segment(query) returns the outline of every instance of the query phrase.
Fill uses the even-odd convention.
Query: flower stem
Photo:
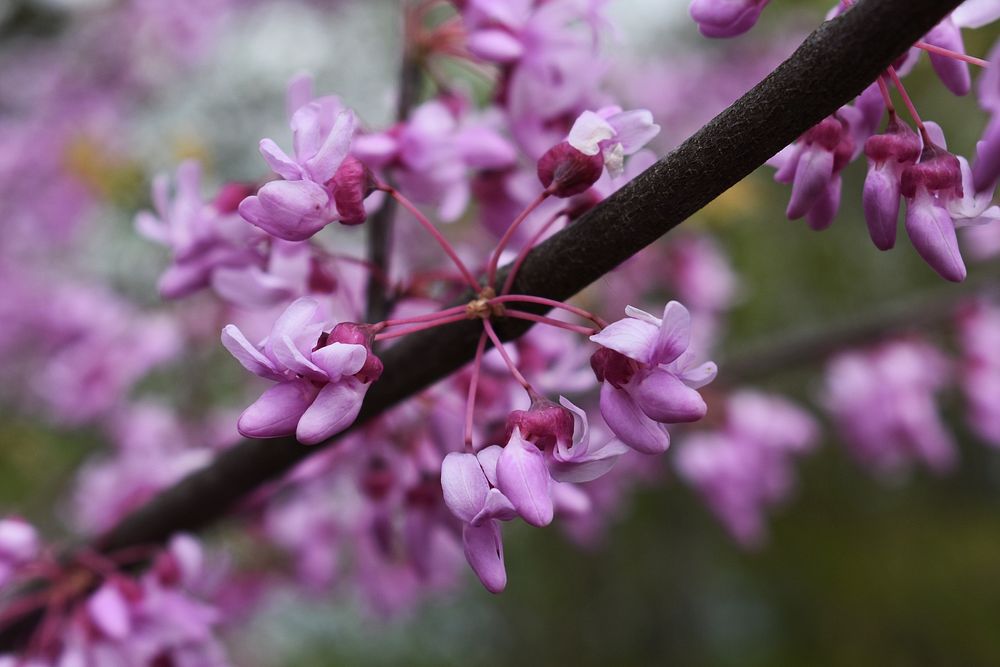
[[[511,374],[514,378],[528,393],[533,398],[538,396],[538,394],[524,376],[519,371],[507,352],[489,320],[483,320],[483,324],[485,332],[488,336],[506,364]]]
[[[944,48],[921,41],[917,41],[914,46],[930,53],[947,57],[957,60],[976,65],[984,68],[989,65],[988,61]]]
[[[473,431],[474,411],[481,369],[482,359],[484,354],[487,337],[485,331],[480,337],[478,342],[474,360],[467,401],[464,432],[466,450],[471,453],[473,452]]]
[[[533,303],[563,310],[577,315],[593,322],[601,328],[608,326],[607,322],[598,316],[584,309],[566,303],[543,297],[531,295],[514,294],[498,296],[490,299],[489,303],[505,303],[510,302]]]
[[[887,70],[887,72],[899,92],[910,115],[919,130],[921,135],[926,143],[931,143],[929,135],[924,124],[911,99],[901,81],[894,67],[890,66]]]
[[[487,271],[487,284],[492,285],[496,277],[498,263],[503,250],[509,242],[514,233],[529,215],[535,210],[550,196],[550,192],[547,190],[539,194],[515,219],[507,229],[494,250],[490,258]]]
[[[435,321],[441,319],[457,314],[464,313],[466,309],[466,305],[461,305],[430,313],[404,318],[385,320],[371,325],[377,333],[389,327],[418,323]]]
[[[514,309],[506,309],[504,315],[512,317],[535,322],[575,332],[587,336],[597,333],[597,329],[576,325],[552,318]]]
[[[541,227],[534,234],[519,252],[512,266],[505,279],[504,285],[501,290],[501,295],[506,294],[510,291],[517,274],[530,251],[538,242],[542,235],[566,214],[566,210],[562,209],[555,214]]]
[[[449,256],[471,288],[476,291],[480,290],[480,285],[472,274],[459,257],[453,247],[426,217],[419,210],[416,206],[394,188],[385,184],[380,184],[379,189],[385,191],[410,212],[425,229],[439,244]]]
[[[394,331],[377,334],[374,339],[376,341],[386,340],[404,336],[410,334],[448,324],[459,322],[468,319],[464,313],[432,320],[415,326]]]

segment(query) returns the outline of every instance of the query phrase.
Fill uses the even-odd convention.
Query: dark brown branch
[[[951,320],[965,299],[984,293],[995,292],[1000,278],[1000,265],[981,266],[979,271],[959,286],[952,285],[939,287],[929,292],[879,306],[846,322],[835,322],[788,335],[756,345],[752,345],[738,355],[720,362],[720,381],[728,386],[753,381],[806,364],[821,362],[833,355],[852,346],[874,343],[892,336],[913,332],[926,333],[928,328],[936,327]]]
[[[567,299],[666,233],[742,179],[786,145],[861,92],[888,65],[959,4],[961,0],[862,0],[850,12],[818,28],[786,62],[682,145],[570,227],[547,240],[529,254],[515,282],[514,291],[559,299]],[[290,439],[246,441],[220,455],[212,464],[182,480],[127,517],[97,541],[96,547],[106,550],[161,542],[177,531],[195,531],[221,518],[251,491],[277,479],[297,463],[335,441],[308,448]],[[480,329],[473,321],[415,334],[382,354],[386,372],[369,392],[356,427],[460,368],[472,358]],[[497,328],[506,340],[523,334],[529,327],[524,321],[500,321]],[[0,634],[0,651],[14,646],[24,634],[24,627]]]
[[[367,220],[367,255],[371,268],[366,291],[366,317],[368,322],[377,322],[386,318],[391,309],[390,259],[392,234],[397,208],[395,200],[390,197],[385,197],[384,201],[377,211]],[[405,45],[401,59],[396,114],[397,121],[405,120],[416,103],[418,97],[421,78],[421,67],[418,54],[415,53],[411,45]]]

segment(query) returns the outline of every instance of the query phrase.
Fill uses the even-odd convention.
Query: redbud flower
[[[792,183],[792,193],[786,213],[788,218],[794,220],[805,216],[811,228],[815,230],[825,229],[832,223],[839,208],[841,184],[840,173],[855,156],[861,146],[859,140],[867,126],[863,113],[855,107],[845,106],[832,116],[825,119],[808,131],[794,144],[777,155],[770,163],[779,168],[774,178],[780,182]]]
[[[869,161],[869,170],[864,185],[862,198],[865,216],[871,238],[878,249],[889,250],[895,243],[901,200],[900,192],[902,172],[907,165],[916,163],[920,155],[921,146],[919,136],[893,114],[884,133],[872,136],[865,142],[865,152]]]
[[[356,418],[368,388],[382,373],[382,363],[371,351],[371,334],[361,325],[341,322],[328,333],[323,334],[324,322],[319,314],[319,302],[304,296],[292,303],[276,321],[267,339],[258,345],[252,345],[235,325],[227,325],[222,332],[222,343],[248,371],[277,383],[242,413],[238,423],[239,432],[248,437],[267,438],[294,434],[303,444],[316,444],[347,428]]]
[[[611,106],[594,111],[584,111],[573,124],[566,141],[556,145],[544,154],[538,162],[538,176],[542,184],[558,197],[567,197],[584,192],[598,181],[605,166],[612,177],[620,176],[624,169],[624,157],[638,152],[659,133],[660,127],[653,122],[652,114],[647,110],[622,111],[620,107]]]
[[[261,154],[272,170],[284,179],[267,183],[253,196],[247,198],[238,206],[242,218],[279,238],[294,242],[308,239],[329,223],[339,220],[356,225],[361,218],[356,205],[357,192],[370,192],[364,171],[353,164],[341,171],[341,167],[349,153],[357,122],[353,112],[343,107],[335,96],[325,96],[300,105],[292,114],[290,122],[293,135],[293,157],[288,156],[271,138],[260,141]],[[299,79],[290,84],[290,98],[299,96]],[[346,213],[338,210],[337,195],[339,189],[341,202],[348,206]],[[338,178],[345,180],[338,189]]]
[[[478,454],[452,452],[445,457],[441,470],[441,480],[445,503],[454,515],[463,522],[463,541],[466,558],[472,568],[487,589],[497,594],[506,587],[506,575],[503,557],[502,538],[498,520],[509,520],[518,514],[515,508],[497,487],[497,468],[501,448],[494,446],[485,449]]]
[[[923,342],[895,341],[867,351],[854,351],[840,354],[828,365],[824,402],[850,450],[862,464],[870,466],[878,473],[894,473],[912,461],[921,462],[936,472],[944,472],[953,466],[956,456],[955,445],[940,416],[935,403],[935,393],[943,388],[948,376],[947,361],[938,350]]]
[[[794,485],[793,458],[815,447],[819,430],[810,414],[783,398],[751,391],[741,391],[730,396],[726,403],[726,417],[723,429],[693,435],[685,439],[677,456],[677,467],[681,477],[694,486],[734,539],[746,547],[758,547],[766,535],[765,512],[788,497]]]
[[[700,31],[705,37],[716,38],[733,37],[749,31],[756,23],[769,0],[692,0],[689,11],[692,18],[698,25]]]
[[[254,242],[265,237],[260,231],[246,225],[236,213],[231,198],[238,196],[241,200],[246,193],[244,186],[233,184],[221,193],[222,197],[214,204],[208,204],[203,201],[200,190],[201,165],[194,161],[186,161],[178,167],[176,178],[176,193],[171,201],[168,191],[169,184],[167,175],[158,175],[153,182],[153,201],[156,214],[146,211],[137,214],[135,225],[140,234],[153,241],[169,246],[173,254],[171,265],[161,277],[158,285],[160,293],[164,298],[173,299],[188,295],[211,284],[217,270],[248,267],[259,263],[259,255],[252,248]]]
[[[991,119],[987,126],[979,143],[973,171],[975,191],[980,192],[992,191],[1000,177],[1000,40],[991,51],[988,58],[989,63],[979,81],[979,102],[983,109],[991,113]]]
[[[962,310],[958,319],[958,338],[962,353],[962,371],[958,378],[967,403],[968,420],[973,431],[991,445],[1000,446],[1000,345],[996,345],[1000,337],[1000,308],[988,302],[980,302]]]
[[[907,166],[903,171],[901,181],[901,193],[907,199],[906,230],[916,250],[925,261],[944,278],[958,282],[966,278],[966,269],[958,245],[954,221],[948,208],[953,201],[963,197],[961,165],[957,158],[942,147],[932,142],[924,146],[919,162]],[[938,134],[940,130],[933,128],[934,133]]]
[[[590,339],[603,347],[591,359],[597,379],[602,382],[600,406],[602,414],[609,427],[622,442],[643,453],[653,454],[665,451],[669,445],[669,435],[663,424],[698,421],[706,415],[707,405],[696,390],[712,381],[717,373],[717,366],[711,361],[695,367],[689,354],[691,317],[686,307],[672,300],[665,308],[662,320],[631,306],[626,308],[627,318],[613,323]]]

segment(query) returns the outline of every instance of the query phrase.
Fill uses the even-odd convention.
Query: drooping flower
[[[993,303],[982,301],[971,304],[960,311],[958,319],[958,338],[962,354],[962,367],[958,378],[967,403],[968,422],[977,435],[993,446],[1000,446],[1000,347],[997,343],[1000,335],[1000,309]]]
[[[626,310],[627,318],[613,323],[590,339],[603,347],[594,354],[591,362],[601,386],[601,412],[609,427],[622,442],[641,452],[649,454],[661,453],[668,448],[670,440],[664,424],[698,421],[707,413],[707,407],[697,390],[713,380],[718,370],[713,361],[695,365],[689,352],[691,319],[686,307],[672,300],[665,308],[662,319],[630,306]]]
[[[745,390],[733,394],[727,399],[725,422],[721,429],[693,434],[683,441],[676,460],[679,474],[700,493],[706,503],[734,538],[745,547],[758,547],[766,535],[766,511],[788,498],[794,484],[793,460],[815,446],[819,429],[810,414],[781,397]]]
[[[868,173],[864,184],[862,200],[865,217],[872,241],[881,250],[891,249],[895,244],[901,201],[901,178],[905,167],[916,162],[920,155],[921,146],[919,137],[893,113],[884,133],[871,136],[865,143],[865,152],[869,162]]]
[[[173,198],[169,197],[167,175],[158,175],[153,184],[153,201],[156,214],[145,211],[136,216],[136,227],[140,234],[153,241],[169,246],[173,253],[171,265],[159,280],[159,291],[164,298],[173,299],[188,295],[211,284],[214,273],[221,268],[240,268],[260,264],[260,255],[254,246],[266,236],[253,227],[246,224],[235,212],[234,196],[241,199],[249,192],[235,183],[221,192],[215,203],[204,203],[200,190],[201,167],[196,161],[187,161],[179,165],[176,176],[176,191]]]
[[[239,432],[248,437],[267,438],[294,434],[303,444],[317,444],[353,424],[369,387],[382,373],[382,363],[371,351],[372,334],[365,326],[342,322],[326,333],[318,302],[305,296],[292,303],[276,321],[268,337],[258,345],[251,344],[236,326],[227,324],[222,333],[222,343],[246,369],[259,376],[277,383],[243,412],[238,423]]]
[[[833,359],[827,369],[824,402],[851,453],[863,464],[882,474],[898,472],[912,462],[922,463],[935,472],[946,472],[955,464],[956,450],[953,439],[942,421],[935,402],[935,395],[948,381],[948,364],[939,351],[925,342],[900,340],[887,343],[870,350],[845,352]]]
[[[348,158],[357,123],[354,113],[343,107],[336,96],[325,96],[308,101],[311,80],[299,78],[290,83],[289,95],[290,121],[293,137],[293,157],[286,154],[273,140],[265,138],[260,143],[261,154],[272,170],[282,178],[265,184],[256,194],[243,200],[238,207],[244,219],[276,237],[291,241],[301,241],[309,238],[330,223],[358,224],[364,221],[363,211],[359,210],[358,203],[374,190],[374,183],[364,166]]]
[[[470,199],[470,172],[507,169],[516,164],[517,154],[513,146],[497,129],[496,118],[474,116],[465,109],[467,104],[464,100],[454,99],[433,99],[417,107],[406,121],[380,133],[360,135],[355,142],[352,152],[374,168],[392,168],[397,183],[415,201],[421,203],[437,203],[439,216],[445,221],[455,221],[466,209]]]
[[[963,199],[962,175],[961,164],[956,156],[947,151],[944,145],[943,133],[931,123],[927,123],[928,131],[937,134],[937,142],[925,142],[918,162],[906,166],[902,171],[901,184],[901,193],[907,202],[905,227],[912,243],[920,256],[940,275],[948,280],[959,282],[965,279],[967,271],[959,249],[955,225],[950,209],[955,201]]]

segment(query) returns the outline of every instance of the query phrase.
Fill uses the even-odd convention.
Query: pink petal
[[[707,412],[707,406],[699,393],[685,384],[672,373],[662,370],[655,370],[639,382],[635,388],[634,399],[644,414],[653,420],[662,423],[683,423],[697,421],[703,418]]]
[[[298,180],[302,178],[302,170],[272,139],[266,138],[260,141],[259,146],[259,150],[270,168],[276,173],[286,180]]]
[[[648,454],[658,454],[667,450],[670,443],[669,435],[664,427],[646,416],[627,392],[616,388],[608,383],[604,383],[601,389],[600,406],[602,415],[613,433],[623,442],[637,451]]]
[[[356,116],[349,110],[343,110],[337,116],[333,127],[316,154],[305,163],[306,168],[314,180],[319,183],[324,183],[333,178],[338,168],[350,151],[351,142],[356,128]]]
[[[672,362],[687,350],[690,344],[691,316],[687,309],[677,301],[670,301],[665,308],[662,321],[655,344],[648,360],[649,364],[663,364]]]
[[[520,58],[524,52],[524,47],[520,40],[504,29],[484,29],[472,32],[468,39],[467,46],[474,55],[484,60],[500,63],[506,63],[514,61]]]
[[[834,153],[815,147],[810,147],[803,151],[797,165],[793,182],[791,198],[786,213],[788,218],[793,220],[803,217],[823,194],[833,174],[834,160]]]
[[[504,521],[511,520],[518,516],[518,512],[509,499],[505,496],[496,488],[490,488],[487,494],[482,510],[474,517],[470,523],[477,526],[488,520],[494,519]]]
[[[523,519],[529,524],[540,527],[547,525],[553,520],[553,507],[550,492],[551,479],[542,453],[538,448],[521,437],[519,430],[515,428],[514,432],[497,461],[497,488],[507,497]]]
[[[495,521],[490,521],[480,526],[474,526],[467,524],[463,527],[463,543],[466,559],[486,589],[493,593],[499,593],[505,588],[507,579],[504,563],[502,539],[499,523]]]
[[[470,523],[483,508],[490,488],[485,475],[476,456],[470,453],[451,452],[443,460],[441,470],[441,482],[445,504],[454,515],[465,523]]]
[[[366,362],[368,353],[364,345],[339,343],[335,342],[312,352],[311,356],[312,362],[326,373],[332,380],[342,376],[350,376],[360,372]]]
[[[600,332],[590,337],[590,340],[602,346],[616,351],[632,359],[645,363],[649,358],[659,334],[659,330],[657,326],[632,318],[628,318],[611,323]]]
[[[298,422],[317,396],[319,389],[310,382],[302,380],[295,380],[280,383],[268,389],[250,406],[241,415],[238,422],[238,430],[244,436],[254,438],[266,438],[286,436],[295,433]]]
[[[231,324],[223,328],[221,339],[223,345],[245,369],[261,377],[272,379],[279,377],[276,369],[270,360],[248,341],[239,328]]]
[[[584,111],[574,123],[567,137],[567,142],[571,146],[585,155],[592,156],[597,155],[600,151],[600,142],[613,138],[615,134],[614,128],[602,117],[591,111]]]
[[[967,273],[959,248],[954,223],[947,210],[939,206],[926,194],[918,194],[917,199],[909,203],[905,223],[906,230],[914,247],[923,259],[940,275],[946,279],[955,282],[963,282]]]
[[[331,437],[349,427],[355,420],[362,405],[364,396],[370,386],[353,378],[344,378],[340,381],[327,384],[299,420],[296,432],[297,439],[304,444],[316,444]]]

